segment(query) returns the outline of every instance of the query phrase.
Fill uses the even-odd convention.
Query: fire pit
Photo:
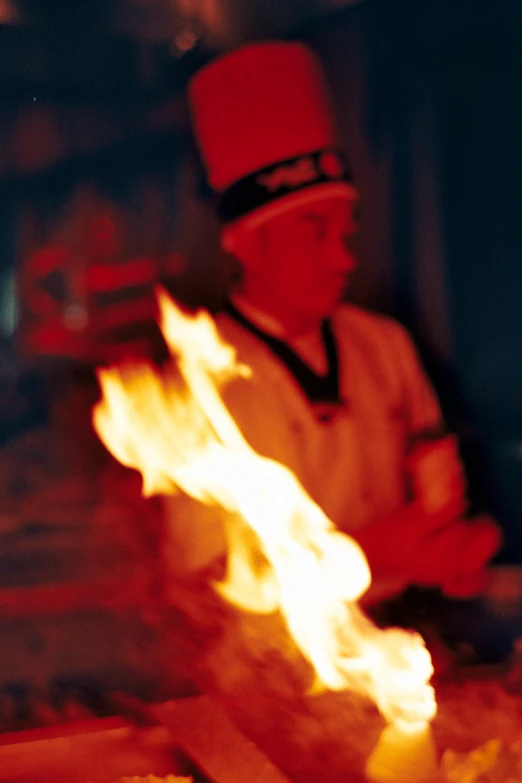
[[[156,775],[166,782],[169,775],[187,776],[197,783],[309,783],[326,780],[330,783],[366,783],[364,767],[384,723],[373,705],[354,693],[325,693],[318,695],[298,695],[297,678],[286,686],[277,680],[285,667],[272,656],[272,671],[256,668],[251,660],[246,663],[234,690],[231,684],[224,648],[215,652],[221,669],[212,671],[213,664],[207,656],[207,685],[216,691],[216,698],[198,697],[147,707],[131,699],[118,705],[128,718],[109,718],[70,725],[4,735],[0,744],[0,780],[4,783],[112,783],[127,778],[134,783],[134,776]],[[465,672],[447,677],[436,684],[439,709],[432,728],[439,752],[447,751],[435,783],[520,783],[522,720],[522,701],[517,693],[511,693],[513,673],[489,670],[478,673]],[[241,693],[239,679],[249,691]],[[245,672],[251,668],[251,679],[245,679]]]
[[[249,732],[273,758],[279,756],[288,774],[279,773],[263,753],[234,728],[230,736],[230,723],[216,704],[204,698],[189,705],[193,725],[187,720],[180,735],[176,735],[176,718],[173,726],[133,726],[123,719],[112,718],[71,726],[5,735],[0,746],[1,783],[111,783],[124,777],[155,775],[168,779],[168,775],[194,775],[194,781],[215,781],[219,783],[235,783],[239,781],[321,781],[327,769],[329,783],[363,783],[364,752],[371,750],[374,715],[337,694],[326,694],[319,698],[311,697],[306,711],[302,703],[298,715],[285,703],[280,703],[276,713],[253,722],[243,702],[243,714],[229,702],[230,708],[236,710],[239,719],[248,720]],[[520,745],[522,704],[519,698],[508,694],[497,677],[466,679],[442,682],[439,688],[439,714],[434,723],[434,734],[439,748],[451,747],[459,750],[448,755],[435,783],[519,783],[522,752]],[[166,724],[177,712],[170,704],[155,707]],[[187,701],[180,710],[186,719]],[[209,744],[209,731],[215,740]],[[480,753],[468,753],[481,747]],[[491,741],[494,733],[499,740]]]
[[[148,783],[172,783],[184,780],[221,783],[290,783],[254,744],[241,734],[215,702],[205,697],[197,697],[149,707],[131,702],[134,716],[156,721],[154,726],[138,726],[118,718],[99,720],[77,725],[5,735],[0,746],[1,783],[103,783],[144,781]]]
[[[352,692],[334,692],[312,693],[313,672],[290,639],[280,618],[255,616],[238,612],[219,599],[209,587],[192,585],[178,586],[173,598],[178,608],[169,618],[172,657],[202,690],[212,694],[242,731],[295,783],[317,783],[328,769],[328,783],[366,783],[365,766],[385,724],[375,705],[367,698]],[[438,711],[432,725],[437,756],[441,758],[448,749],[466,755],[493,740],[501,740],[502,754],[522,735],[522,691],[516,669],[512,667],[476,667],[448,673],[434,680]],[[466,776],[446,778],[441,771],[435,783],[464,783]],[[506,783],[509,779],[490,777],[483,780]]]

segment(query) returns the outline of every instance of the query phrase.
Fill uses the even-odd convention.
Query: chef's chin
[[[339,298],[335,298],[321,303],[316,303],[315,307],[308,310],[308,315],[313,317],[321,321],[332,316],[335,311],[341,300]]]
[[[343,300],[346,290],[346,286],[339,287],[334,291],[330,291],[322,297],[320,303],[318,302],[318,307],[320,305],[320,315],[323,317],[327,317],[331,316],[338,306]]]

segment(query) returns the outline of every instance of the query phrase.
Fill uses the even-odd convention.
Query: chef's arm
[[[411,499],[419,502],[426,513],[439,516],[441,524],[463,516],[467,509],[467,483],[456,439],[446,433],[446,427],[437,397],[424,369],[411,339],[406,331],[399,325],[391,324],[391,344],[401,381],[406,430],[405,472]]]
[[[390,337],[401,377],[408,438],[408,451],[405,455],[405,478],[409,485],[410,499],[402,508],[371,523],[356,537],[366,553],[375,578],[396,578],[398,583],[437,586],[450,595],[465,597],[477,594],[484,587],[488,562],[499,549],[501,541],[499,527],[487,517],[473,520],[463,519],[467,510],[466,481],[456,439],[445,433],[444,423],[436,396],[422,367],[411,339],[402,327],[392,324]]]

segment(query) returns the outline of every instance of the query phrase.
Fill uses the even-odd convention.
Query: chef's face
[[[272,218],[258,228],[257,249],[254,262],[245,264],[245,282],[248,288],[270,304],[270,311],[275,315],[289,315],[296,318],[311,319],[323,318],[329,316],[342,297],[348,281],[356,267],[355,241],[357,232],[357,219],[358,203],[355,197],[338,196],[298,206]]]

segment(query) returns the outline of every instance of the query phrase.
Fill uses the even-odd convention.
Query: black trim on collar
[[[222,222],[228,223],[244,216],[282,197],[314,185],[339,182],[352,182],[352,177],[344,154],[336,149],[324,149],[310,153],[294,157],[263,168],[235,183],[219,197],[218,214]]]
[[[224,311],[238,323],[265,343],[274,354],[286,367],[293,376],[308,399],[314,405],[325,405],[341,406],[345,404],[340,394],[339,358],[337,345],[331,324],[327,319],[323,321],[321,329],[328,362],[328,373],[324,376],[317,374],[283,341],[265,332],[249,321],[231,302],[227,300]]]

